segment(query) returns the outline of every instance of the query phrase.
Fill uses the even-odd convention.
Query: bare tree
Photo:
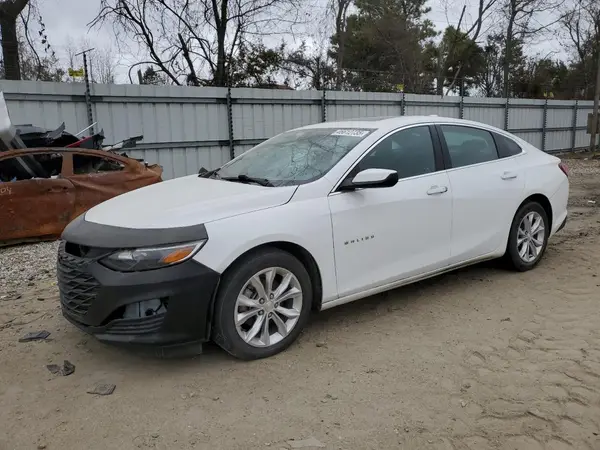
[[[595,51],[600,52],[600,12],[600,3],[594,0],[573,0],[564,11],[564,15],[561,21],[565,32],[563,35],[563,45],[574,52],[574,58],[573,63],[578,69],[578,76],[576,80],[582,89],[585,97],[590,92],[594,82],[593,72],[590,66],[595,67],[595,64],[589,64]]]
[[[506,26],[504,35],[505,39],[505,47],[503,63],[503,96],[509,97],[510,75],[511,65],[513,61],[515,47],[518,42],[522,42],[535,36],[549,29],[553,25],[561,20],[562,16],[555,17],[545,23],[541,21],[542,15],[556,9],[558,0],[503,0],[502,9],[506,22]]]
[[[80,52],[79,47],[70,37],[68,37],[65,44],[66,59],[69,68],[74,69],[82,63],[77,60],[76,54]]]
[[[91,27],[109,22],[113,24],[116,32],[124,32],[147,50],[149,61],[140,62],[135,65],[151,63],[175,84],[208,84],[223,86],[228,84],[228,66],[243,40],[250,36],[280,33],[283,27],[290,27],[299,22],[299,0],[101,0],[101,10],[91,23]],[[199,74],[205,74],[208,79],[202,80]]]
[[[82,67],[83,63],[81,51],[92,48],[94,49],[88,53],[88,66],[91,83],[114,84],[116,79],[117,63],[114,50],[111,44],[101,46],[95,45],[86,38],[81,38],[77,44],[71,39],[67,39],[65,47],[66,57],[69,67],[74,69]]]
[[[481,34],[484,21],[488,18],[489,13],[498,0],[479,0],[478,5],[478,10],[476,18],[472,25],[466,29],[465,34],[467,38],[474,42],[477,42]],[[454,76],[447,90],[446,94],[452,91],[456,85],[457,81],[460,77],[464,62],[462,59],[454,72]],[[464,6],[461,15],[458,26],[456,31],[461,32],[461,23],[464,12]]]
[[[562,23],[568,31],[568,35],[577,55],[576,70],[581,74],[584,84],[584,95],[591,94],[591,86],[595,85],[593,97],[594,101],[592,121],[592,132],[590,138],[589,150],[594,152],[596,145],[596,132],[598,128],[600,95],[600,3],[596,0],[575,0],[572,8],[568,10]],[[591,80],[596,79],[595,83]]]
[[[108,45],[103,47],[97,47],[89,54],[91,72],[92,78],[92,82],[104,84],[114,84],[116,75],[116,63],[112,46]]]
[[[455,49],[460,46],[459,38],[477,43],[482,33],[484,22],[489,18],[494,6],[500,0],[478,0],[477,16],[470,26],[465,26],[463,32],[463,21],[466,9],[466,5],[463,6],[456,30],[453,34],[458,39],[454,39],[449,42],[442,40],[437,51],[437,59],[436,63],[437,69],[437,95],[444,95],[443,90],[444,82],[442,73],[446,63],[446,57],[455,53]],[[454,69],[452,79],[446,91],[446,95],[456,87],[457,81],[461,78],[463,69],[465,62],[461,57],[458,64]],[[448,3],[444,1],[446,10],[450,9]]]
[[[59,61],[49,41],[45,24],[35,2],[30,2],[25,9],[20,15],[20,26],[18,30],[19,44],[19,59],[20,63],[21,79],[25,80],[48,81],[63,81],[64,71],[60,66]]]
[[[347,20],[348,10],[354,0],[330,0],[329,8],[335,14],[335,33],[334,35],[337,42],[336,67],[336,90],[341,90],[343,79],[343,73],[345,50],[345,46],[347,35]]]
[[[0,3],[0,24],[2,44],[2,49],[5,78],[11,80],[21,80],[21,73],[19,57],[19,43],[17,29],[17,21],[21,13],[30,1],[28,0],[2,0]]]

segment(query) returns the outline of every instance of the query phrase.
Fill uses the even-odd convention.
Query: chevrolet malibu
[[[540,262],[550,237],[566,224],[569,188],[567,167],[557,158],[500,129],[474,122],[438,117],[401,117],[322,123],[285,132],[266,141],[215,170],[138,189],[99,204],[72,222],[64,231],[58,257],[58,277],[63,315],[73,324],[105,342],[157,348],[160,352],[201,351],[201,344],[211,339],[236,358],[249,359],[268,357],[284,350],[297,338],[313,311],[331,308],[477,262],[503,257],[517,272],[532,269]]]

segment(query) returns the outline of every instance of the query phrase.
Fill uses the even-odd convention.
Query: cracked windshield
[[[261,144],[222,167],[215,175],[223,179],[237,179],[242,176],[265,180],[274,186],[296,185],[310,182],[319,178],[329,171],[334,165],[372,131],[367,129],[339,129],[319,128],[311,130],[288,132],[273,138]]]

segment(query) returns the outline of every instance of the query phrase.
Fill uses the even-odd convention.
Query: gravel
[[[54,241],[0,248],[0,297],[14,294],[18,295],[36,285],[38,282],[46,280],[50,281],[56,279],[56,258],[59,242]]]
[[[576,159],[575,158],[569,159],[563,159],[568,166],[570,175],[596,175],[600,174],[600,160],[591,160],[586,158]]]

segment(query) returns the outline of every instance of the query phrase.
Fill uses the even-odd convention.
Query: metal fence
[[[323,91],[297,91],[242,88],[205,88],[169,86],[103,85],[93,84],[90,98],[93,118],[105,132],[107,143],[119,141],[130,136],[144,134],[143,142],[130,155],[163,165],[165,179],[196,173],[200,167],[215,168],[264,140],[286,130],[318,122],[375,116],[434,115],[468,119],[492,125],[509,131],[547,152],[566,151],[586,147],[590,141],[586,131],[587,114],[592,112],[593,102],[584,101],[486,98],[470,97],[441,97],[433,95]],[[75,132],[88,126],[84,84],[17,81],[0,81],[0,88],[4,93],[13,124],[32,124],[54,129],[64,120],[68,131]]]

